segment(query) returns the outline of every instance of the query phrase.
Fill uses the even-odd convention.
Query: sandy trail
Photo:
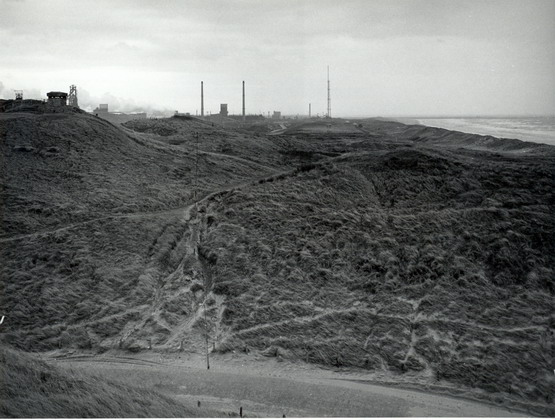
[[[184,206],[174,208],[150,211],[146,212],[124,213],[124,214],[119,213],[109,214],[86,220],[75,222],[52,228],[29,233],[6,236],[0,236],[0,243],[5,243],[39,237],[42,235],[48,235],[73,229],[103,221],[111,221],[121,219],[134,219],[156,217],[166,215],[170,216],[181,215],[186,222],[190,219],[190,212],[192,208],[200,205],[222,194],[254,185],[262,181],[267,182],[275,177],[292,175],[296,172],[292,170],[286,171],[278,171],[270,175],[241,182],[228,185],[218,188],[211,192],[206,192],[195,201]]]
[[[204,355],[187,353],[161,354],[147,353],[134,357],[122,358],[116,354],[97,356],[54,359],[59,365],[112,379],[154,388],[161,392],[186,403],[195,405],[200,401],[201,407],[218,411],[225,415],[238,414],[239,407],[243,407],[243,414],[248,417],[262,416],[267,417],[323,417],[330,416],[353,417],[403,417],[407,416],[460,417],[523,417],[524,413],[465,399],[367,383],[360,376],[320,369],[305,364],[284,362],[257,356],[247,356],[228,354],[211,356],[211,369],[207,371]]]

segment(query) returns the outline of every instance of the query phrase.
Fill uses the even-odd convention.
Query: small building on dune
[[[51,91],[53,92],[47,92],[47,105],[54,108],[61,107],[65,107],[67,104],[67,100],[68,94],[64,92]]]

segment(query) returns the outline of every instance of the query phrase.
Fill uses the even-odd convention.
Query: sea
[[[488,135],[500,138],[518,139],[525,141],[548,144],[555,146],[555,116],[540,116],[536,117],[520,117],[500,118],[486,117],[452,118],[412,118],[412,120],[424,125],[475,134]]]

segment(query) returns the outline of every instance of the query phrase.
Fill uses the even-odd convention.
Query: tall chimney
[[[311,118],[311,103],[309,103],[309,118]]]
[[[331,104],[330,89],[329,70],[329,66],[328,64],[327,71],[327,118],[331,118]]]
[[[204,117],[204,103],[203,86],[203,81],[201,81],[201,118]]]
[[[242,85],[242,113],[243,121],[245,121],[245,83],[243,80]]]

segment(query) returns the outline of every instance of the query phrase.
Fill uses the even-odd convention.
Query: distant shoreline
[[[396,118],[395,121],[405,124],[417,124],[431,127],[435,127],[472,134],[492,136],[497,138],[518,139],[524,141],[544,144],[555,146],[555,117],[549,116],[547,117],[524,117],[520,118],[516,117],[504,118],[489,117],[423,118]]]

